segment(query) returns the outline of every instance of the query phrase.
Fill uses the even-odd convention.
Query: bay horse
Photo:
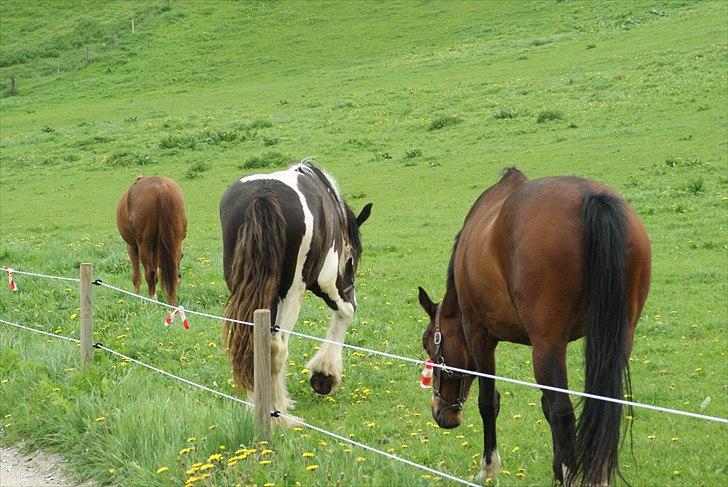
[[[356,217],[342,197],[334,180],[307,159],[284,170],[268,174],[250,175],[234,182],[223,194],[220,204],[220,216],[222,229],[224,274],[230,293],[224,317],[251,322],[256,309],[270,309],[272,322],[284,331],[294,329],[307,288],[320,298],[333,310],[326,338],[342,344],[356,308],[355,276],[362,249],[359,229],[370,215],[372,204],[367,204]],[[236,384],[247,391],[248,397],[253,397],[253,330],[251,326],[226,322],[224,332]],[[340,383],[343,366],[341,345],[324,343],[306,367],[311,371],[310,384],[314,391],[322,395],[330,393]],[[285,384],[289,333],[279,332],[272,335],[271,369],[272,373],[272,401],[274,409],[284,413],[295,403],[289,398]]]
[[[141,276],[138,263],[143,265],[149,295],[156,300],[156,285],[159,277],[169,303],[176,306],[176,292],[180,277],[179,264],[182,257],[181,245],[187,231],[187,222],[184,202],[181,190],[178,184],[169,178],[158,176],[147,177],[139,176],[129,189],[125,191],[117,205],[116,213],[117,227],[126,244],[132,267],[132,279],[136,294],[140,293]]]
[[[469,212],[455,241],[448,269],[445,296],[438,305],[419,287],[419,302],[431,318],[422,343],[434,363],[495,375],[495,348],[500,340],[531,346],[534,375],[539,385],[568,389],[565,359],[567,343],[585,336],[585,392],[621,400],[624,392],[631,395],[628,360],[632,348],[635,329],[650,287],[651,253],[648,236],[637,215],[617,193],[598,182],[578,177],[551,177],[530,181],[517,169],[509,168],[499,182],[482,193]],[[620,434],[621,404],[586,398],[578,423],[568,394],[542,389],[542,410],[551,428],[553,445],[553,471],[556,480],[566,484],[605,485],[612,480],[617,464]],[[441,428],[456,428],[474,376],[435,367],[431,408],[433,417]],[[483,422],[484,450],[478,480],[498,475],[501,461],[497,451],[495,422],[501,405],[494,379],[479,378],[478,408]]]

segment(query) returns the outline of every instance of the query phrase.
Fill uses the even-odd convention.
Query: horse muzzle
[[[462,421],[462,409],[441,408],[439,399],[433,398],[431,407],[433,419],[434,419],[440,428],[447,429],[452,429],[458,427]]]

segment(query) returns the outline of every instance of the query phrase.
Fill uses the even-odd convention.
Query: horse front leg
[[[310,384],[314,391],[322,395],[330,394],[340,384],[343,368],[342,347],[348,327],[353,320],[354,306],[350,303],[344,301],[339,298],[336,309],[332,315],[326,337],[329,342],[324,342],[319,350],[309,362],[306,367],[311,370]]]
[[[482,482],[488,478],[498,476],[501,464],[496,444],[496,421],[500,407],[500,395],[495,386],[495,380],[487,378],[479,377],[479,386],[478,405],[483,425],[484,450],[479,473],[477,479]],[[479,361],[480,372],[495,375],[495,350],[492,348],[487,350]]]

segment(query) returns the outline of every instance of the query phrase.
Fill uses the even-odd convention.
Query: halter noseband
[[[433,375],[435,376],[432,388],[433,395],[444,405],[446,410],[460,411],[463,410],[464,404],[466,397],[465,382],[466,374],[450,370],[446,365],[442,351],[442,334],[440,330],[440,316],[441,304],[437,308],[435,319],[435,333],[433,339],[436,346],[435,352],[433,356],[433,360],[442,367],[434,367]],[[451,403],[445,400],[440,393],[441,379],[441,374],[443,370],[450,378],[460,379],[458,396],[455,402]]]

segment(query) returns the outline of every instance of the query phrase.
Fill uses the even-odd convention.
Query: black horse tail
[[[167,300],[171,304],[176,305],[176,289],[179,279],[179,237],[175,231],[179,216],[175,196],[165,188],[157,191],[157,233],[158,239],[157,250],[161,284],[167,296]]]
[[[606,194],[587,194],[582,205],[582,215],[585,263],[585,378],[585,390],[588,393],[622,400],[624,387],[631,396],[626,336],[628,323],[625,217],[621,201],[618,197]],[[618,466],[618,454],[620,439],[621,404],[586,398],[576,431],[576,472],[571,472],[572,480],[581,479],[578,483],[585,485],[602,485],[604,481],[611,481],[615,470]]]
[[[256,309],[271,309],[271,319],[275,320],[279,284],[281,279],[286,243],[286,231],[285,222],[280,205],[275,199],[268,196],[261,196],[252,201],[245,212],[243,223],[239,228],[229,280],[231,294],[225,308],[225,317],[249,322],[253,322],[253,314]],[[224,335],[226,339],[235,381],[238,386],[252,391],[254,383],[253,326],[229,322],[225,323]]]

